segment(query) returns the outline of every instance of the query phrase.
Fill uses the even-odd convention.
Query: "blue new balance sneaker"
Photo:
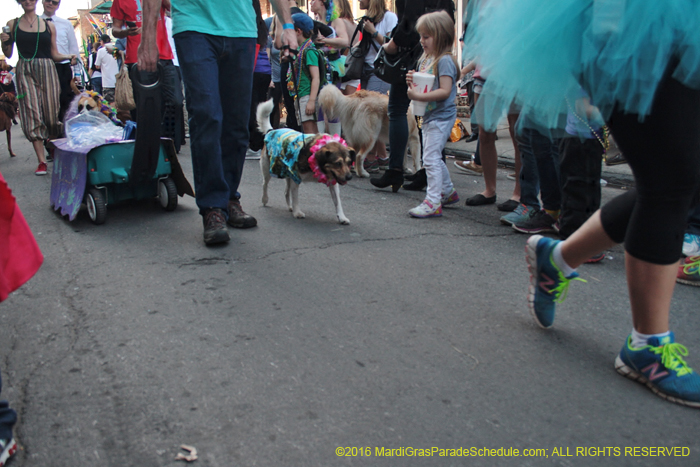
[[[615,361],[615,367],[618,373],[647,386],[656,394],[666,400],[682,405],[695,408],[700,408],[700,376],[688,366],[682,357],[687,356],[688,352],[685,346],[674,342],[674,336],[672,332],[670,335],[662,338],[653,337],[649,339],[646,346],[639,348],[631,348],[631,336],[628,337]]]
[[[574,280],[585,282],[575,271],[569,277],[565,277],[562,271],[554,263],[552,259],[552,252],[559,241],[538,235],[534,235],[529,238],[526,245],[526,258],[531,276],[528,294],[528,303],[530,311],[539,326],[543,328],[548,328],[552,326],[554,319],[556,304],[563,302],[566,297],[570,283]]]

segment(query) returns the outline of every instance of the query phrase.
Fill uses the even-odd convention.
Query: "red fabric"
[[[0,302],[6,299],[8,295],[26,282],[37,272],[43,261],[43,256],[9,188],[1,174],[0,175]]]
[[[114,0],[111,9],[110,13],[113,18],[123,21],[132,21],[136,23],[137,27],[142,27],[142,12],[140,8],[142,0],[137,1],[135,0]],[[168,40],[164,17],[165,12],[165,8],[161,7],[160,13],[157,25],[157,42],[160,59],[171,60],[174,56]],[[127,36],[127,45],[125,63],[132,64],[137,62],[138,47],[141,39],[141,35],[135,36]]]

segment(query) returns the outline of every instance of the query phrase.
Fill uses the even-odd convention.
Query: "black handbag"
[[[392,84],[399,84],[405,81],[407,72],[415,68],[416,64],[422,53],[422,48],[419,42],[412,48],[406,48],[393,55],[387,54],[384,47],[380,48],[374,62],[374,74],[383,81]]]
[[[350,48],[349,54],[346,56],[345,63],[345,73],[342,79],[343,82],[358,79],[362,79],[365,67],[365,58],[371,45],[378,50],[377,46],[370,36],[363,35],[363,38],[359,44]],[[358,32],[362,30],[363,22],[361,21],[358,25],[350,41],[351,45],[353,43]]]

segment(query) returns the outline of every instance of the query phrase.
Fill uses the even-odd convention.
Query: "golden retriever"
[[[328,119],[340,118],[343,135],[349,144],[357,150],[356,172],[361,178],[370,176],[364,169],[363,164],[364,159],[378,141],[388,144],[389,138],[388,95],[367,91],[358,91],[348,96],[343,95],[341,91],[334,86],[325,86],[320,92],[318,97],[319,103]],[[409,134],[407,149],[404,155],[404,168],[413,172],[419,170],[421,158],[421,147],[418,127],[410,108],[407,115]],[[412,163],[408,159],[408,148],[410,148]]]

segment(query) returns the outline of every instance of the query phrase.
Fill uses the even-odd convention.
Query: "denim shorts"
[[[474,95],[475,94],[481,94],[482,92],[483,87],[485,83],[485,80],[479,78],[475,78],[473,82],[473,87],[472,87]]]

